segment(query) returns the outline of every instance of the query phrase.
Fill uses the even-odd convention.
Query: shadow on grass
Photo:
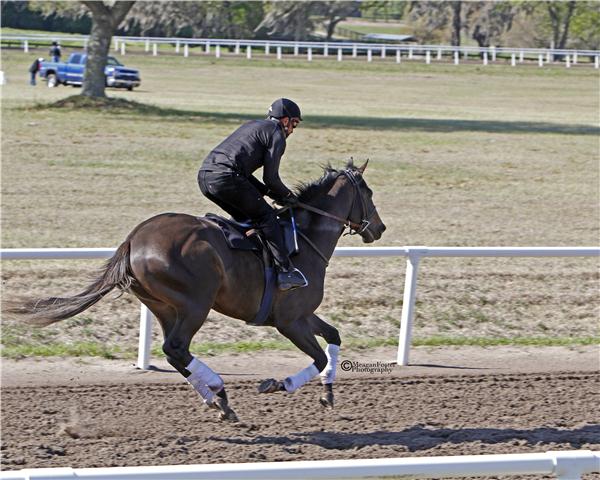
[[[577,124],[564,124],[541,122],[444,119],[412,118],[385,118],[377,117],[308,115],[302,125],[305,128],[321,129],[326,128],[341,128],[375,130],[394,130],[448,133],[455,132],[471,132],[540,134],[593,135],[600,135],[600,127]],[[214,123],[238,123],[262,117],[249,114],[197,111],[163,107],[117,98],[93,98],[75,95],[51,104],[37,104],[36,110],[44,109],[87,110],[91,109],[116,115],[138,115],[150,121],[156,121],[156,117],[167,121],[171,120],[180,121],[184,119],[208,121]]]
[[[470,442],[480,442],[487,445],[505,443],[523,442],[528,445],[533,446],[562,444],[578,449],[585,445],[598,443],[600,436],[600,425],[587,425],[579,428],[567,429],[544,427],[530,429],[494,428],[428,428],[420,426],[411,427],[401,431],[379,431],[362,433],[317,431],[276,436],[258,436],[250,438],[211,436],[210,440],[233,444],[254,445],[288,445],[296,447],[303,444],[314,445],[330,450],[358,449],[369,446],[402,446],[412,452],[431,449],[443,444],[462,444]]]

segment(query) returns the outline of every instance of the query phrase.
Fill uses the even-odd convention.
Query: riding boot
[[[277,277],[278,285],[279,289],[284,291],[308,286],[308,281],[301,271],[296,268],[292,267],[289,259],[286,253],[283,236],[279,223],[274,215],[266,217],[260,224],[260,228],[264,235],[268,245],[269,250],[272,252],[278,272]]]

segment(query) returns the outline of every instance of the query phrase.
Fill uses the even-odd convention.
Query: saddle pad
[[[254,251],[258,251],[262,250],[259,242],[252,237],[247,237],[245,232],[249,229],[241,226],[232,221],[229,220],[215,214],[207,213],[205,217],[218,225],[224,236],[226,241],[230,248],[235,249]]]

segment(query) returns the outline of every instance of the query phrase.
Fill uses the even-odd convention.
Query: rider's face
[[[284,117],[280,119],[280,120],[285,132],[287,138],[288,137],[293,133],[293,132],[295,128],[299,125],[300,121],[300,119],[296,117],[291,118],[287,117]]]

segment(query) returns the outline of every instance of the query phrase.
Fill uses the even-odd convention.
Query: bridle
[[[297,202],[295,206],[303,209],[337,221],[344,225],[344,229],[348,228],[348,232],[343,235],[351,235],[362,234],[370,225],[370,220],[376,212],[375,207],[371,212],[367,214],[368,209],[366,203],[360,190],[360,182],[362,179],[358,174],[351,170],[346,169],[340,173],[346,176],[354,188],[355,194],[352,200],[352,204],[348,218],[344,218],[302,202]],[[361,217],[360,223],[353,222],[350,218],[353,212],[357,197],[360,201]],[[301,232],[299,230],[298,233],[319,255],[325,262],[328,266],[328,259],[316,246],[312,241]],[[288,209],[291,207],[285,207],[278,210],[278,213]]]

